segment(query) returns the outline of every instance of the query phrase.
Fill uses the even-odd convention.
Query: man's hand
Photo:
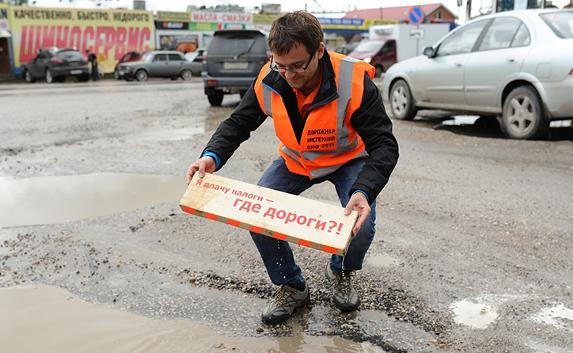
[[[193,175],[197,172],[199,172],[199,178],[203,178],[205,175],[205,173],[211,173],[215,171],[216,167],[215,160],[211,157],[201,157],[201,158],[192,163],[189,167],[187,173],[187,185],[191,182]]]
[[[351,214],[352,210],[356,210],[358,213],[358,217],[352,230],[354,237],[358,232],[364,223],[368,218],[371,211],[369,204],[365,195],[361,192],[355,192],[351,197],[345,209],[344,214],[347,216]]]

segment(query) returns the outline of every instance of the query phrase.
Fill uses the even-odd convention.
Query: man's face
[[[319,49],[314,53],[309,54],[305,46],[299,43],[298,43],[286,54],[280,55],[273,53],[273,62],[272,64],[279,68],[279,73],[287,82],[290,86],[296,89],[300,89],[306,85],[315,75],[319,68],[319,61],[324,54],[324,44],[321,42]]]

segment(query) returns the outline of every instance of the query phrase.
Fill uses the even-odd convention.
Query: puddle
[[[201,134],[205,132],[205,129],[202,127],[194,127],[190,128],[170,129],[156,129],[132,135],[126,138],[131,141],[181,141],[185,140],[190,139],[195,135]]]
[[[555,128],[568,128],[573,127],[573,120],[558,120],[554,121],[551,121],[550,123],[550,127]]]
[[[474,125],[476,122],[480,117],[478,116],[456,116],[451,119],[445,120],[440,124],[448,126],[459,126],[470,125]]]
[[[478,329],[484,329],[486,328],[497,319],[498,315],[495,308],[489,304],[479,303],[468,300],[462,300],[452,304],[450,307],[454,314],[454,320],[456,323]]]
[[[147,175],[107,173],[93,174],[66,176],[42,177],[23,179],[16,179],[0,178],[0,228],[29,225],[50,224],[108,215],[132,210],[164,202],[172,202],[175,208],[186,187],[185,176]]]
[[[541,311],[532,317],[533,322],[534,321],[552,326],[558,329],[564,329],[573,332],[573,310],[566,307],[562,304],[556,306],[542,309]]]
[[[399,261],[395,258],[391,256],[384,254],[375,254],[373,255],[369,255],[367,258],[367,263],[376,267],[383,268],[391,267],[397,265]]]
[[[184,319],[172,320],[151,319],[102,305],[98,305],[84,302],[63,289],[46,286],[37,287],[13,287],[0,289],[0,311],[2,315],[0,322],[0,339],[2,351],[11,352],[31,352],[54,353],[67,352],[98,353],[102,352],[111,353],[143,352],[147,353],[164,352],[174,353],[183,352],[274,352],[297,353],[364,352],[369,353],[384,352],[371,344],[354,342],[337,337],[296,335],[291,337],[238,337],[226,336],[203,323]]]

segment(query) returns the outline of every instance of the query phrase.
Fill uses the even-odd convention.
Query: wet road
[[[352,351],[426,352],[441,351],[486,352],[569,352],[573,350],[573,265],[572,254],[573,147],[570,129],[553,129],[551,141],[511,141],[502,138],[495,124],[480,122],[467,125],[448,125],[439,114],[413,122],[395,121],[395,132],[401,147],[401,158],[390,183],[378,199],[377,237],[358,277],[364,305],[359,313],[342,314],[332,307],[323,271],[328,256],[311,249],[293,248],[310,285],[314,304],[284,325],[272,328],[259,324],[259,310],[273,291],[251,240],[244,231],[181,213],[176,204],[185,187],[182,177],[189,163],[198,156],[213,130],[238,102],[238,96],[226,97],[221,108],[211,108],[203,94],[202,82],[195,78],[191,82],[151,81],[146,83],[109,81],[81,84],[0,85],[0,286],[41,285],[61,287],[88,302],[104,304],[151,318],[182,319],[203,323],[220,334],[201,347],[202,351],[284,351],[289,352]],[[222,175],[253,183],[276,154],[276,143],[270,122],[263,125],[221,171]],[[336,202],[332,186],[324,184],[303,195],[327,202]],[[234,336],[246,339],[241,346]],[[186,351],[179,345],[170,351]]]

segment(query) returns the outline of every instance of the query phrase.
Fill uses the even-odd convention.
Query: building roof
[[[402,21],[406,21],[408,18],[408,13],[412,6],[400,6],[396,7],[385,7],[381,8],[359,9],[347,12],[344,17],[345,18],[377,19],[390,19]],[[457,17],[446,6],[441,3],[435,3],[433,4],[419,5],[427,16],[440,8],[442,8],[451,13],[452,17]]]

